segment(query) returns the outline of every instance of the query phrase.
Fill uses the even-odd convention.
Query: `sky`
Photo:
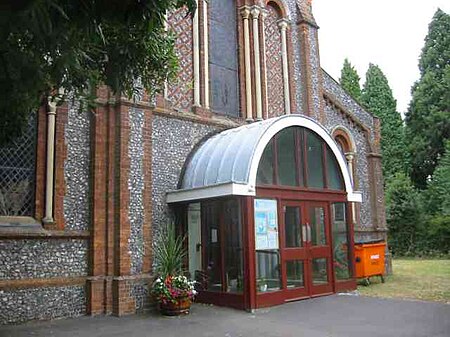
[[[436,10],[440,7],[445,13],[450,13],[450,0],[313,0],[313,13],[319,28],[319,42],[321,65],[331,76],[338,80],[343,63],[346,56],[356,68],[361,79],[361,87],[364,82],[369,63],[377,64],[387,77],[394,96],[397,100],[397,110],[403,114],[407,110],[411,97],[410,91],[413,84],[420,76],[418,65],[418,61],[431,20]]]

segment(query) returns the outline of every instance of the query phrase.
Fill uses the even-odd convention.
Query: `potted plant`
[[[190,307],[196,293],[194,289],[195,281],[191,281],[184,275],[183,268],[183,263],[186,253],[183,247],[184,238],[176,236],[173,225],[169,225],[160,232],[155,244],[154,253],[156,278],[152,286],[152,293],[159,306],[160,311],[162,314],[171,316],[185,314],[189,313]]]

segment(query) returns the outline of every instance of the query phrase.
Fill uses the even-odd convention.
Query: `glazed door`
[[[307,227],[304,225],[306,221],[306,210],[304,204],[297,202],[286,202],[282,205],[284,217],[283,226],[281,232],[282,250],[281,248],[282,266],[282,285],[288,294],[286,298],[289,300],[293,300],[304,297],[310,296],[310,283],[308,279],[308,269],[309,271],[308,259],[309,253],[307,239]]]
[[[305,202],[306,214],[306,221],[304,224],[307,234],[308,262],[309,267],[308,274],[308,280],[310,287],[310,295],[314,296],[333,292],[331,272],[332,271],[331,264],[332,263],[330,225],[327,203],[319,202]]]
[[[281,253],[282,259],[282,276],[283,288],[287,293],[287,300],[293,300],[301,298],[319,295],[332,292],[331,271],[331,257],[329,221],[327,203],[319,202],[283,202],[283,208],[284,218],[282,231],[281,235],[283,244]]]

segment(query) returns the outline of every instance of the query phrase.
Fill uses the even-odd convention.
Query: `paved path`
[[[226,308],[222,308],[198,304],[194,305],[189,316],[181,317],[162,317],[155,313],[122,317],[85,317],[44,322],[34,322],[17,326],[0,326],[0,337],[22,337],[26,336],[41,337],[98,337],[102,336],[113,337],[123,336],[128,337],[208,337],[212,336],[231,337],[301,336],[314,337],[369,337],[373,336],[388,337],[450,337],[450,305],[426,302],[380,299],[365,297],[336,295],[291,303],[268,309],[262,309],[253,314]]]

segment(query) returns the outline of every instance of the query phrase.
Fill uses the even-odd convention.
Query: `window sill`
[[[42,224],[35,219],[30,217],[12,217],[0,216],[0,239],[15,239],[38,238],[90,238],[90,231],[78,231],[56,230],[47,230],[42,227]]]
[[[42,229],[42,226],[40,222],[39,222],[35,219],[31,217],[17,216],[0,216],[0,231],[3,231],[5,229],[24,228],[31,229]]]

